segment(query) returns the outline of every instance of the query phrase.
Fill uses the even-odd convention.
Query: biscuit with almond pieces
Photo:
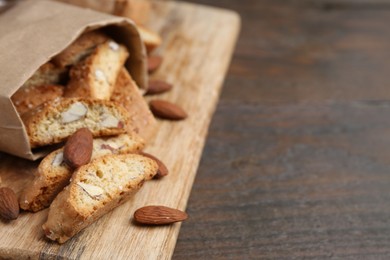
[[[72,176],[71,182],[63,191],[59,193],[50,206],[47,220],[42,227],[46,236],[50,239],[58,242],[63,243],[113,209],[127,201],[133,194],[141,188],[144,182],[153,178],[158,169],[157,163],[153,160],[138,154],[125,154],[123,155],[109,155],[98,158],[76,170]]]
[[[98,31],[91,31],[84,33],[75,40],[75,41],[59,54],[52,58],[52,62],[56,65],[63,68],[68,66],[73,65],[79,62],[86,57],[91,54],[96,46],[111,39],[103,33]]]
[[[123,66],[129,54],[125,46],[117,43],[111,40],[97,46],[90,55],[79,63],[72,67],[70,71],[70,79],[64,94],[65,97],[80,97],[98,99],[109,100],[113,91],[116,80],[120,70]]]
[[[60,85],[66,81],[68,74],[68,69],[66,68],[60,68],[56,66],[51,62],[46,62],[48,63],[43,64],[21,87],[39,86],[46,85],[55,85],[60,84]]]
[[[144,27],[140,25],[137,25],[137,28],[140,34],[142,40],[145,46],[148,53],[150,53],[154,50],[161,45],[162,41],[161,37],[156,33],[151,30]]]
[[[38,172],[33,181],[23,190],[19,203],[21,208],[29,211],[36,212],[50,206],[51,203],[57,195],[67,185],[68,185],[73,172],[64,162],[63,157],[63,147],[46,156],[40,163],[38,168]],[[143,149],[144,143],[140,137],[134,133],[130,134],[123,134],[118,136],[98,138],[93,140],[93,150],[91,160],[110,154],[115,154],[136,153]]]
[[[147,141],[150,137],[155,129],[156,124],[156,120],[151,112],[147,103],[142,95],[140,90],[129,74],[125,68],[122,68],[118,76],[117,83],[116,81],[114,92],[111,99],[124,107],[128,114],[129,122],[127,125],[128,127],[128,131],[133,131],[139,134],[143,138]]]
[[[111,101],[101,100],[96,100],[77,98],[64,98],[45,103],[22,115],[22,118],[30,140],[30,144],[32,148],[59,143],[63,141],[77,130],[84,127],[89,129],[92,133],[94,137],[118,135],[126,132],[126,124],[128,120],[127,112],[122,107]]]
[[[26,86],[19,89],[12,95],[11,99],[16,109],[20,115],[25,113],[30,110],[46,102],[53,100],[62,96],[64,92],[64,86],[58,85],[29,85],[31,86]]]

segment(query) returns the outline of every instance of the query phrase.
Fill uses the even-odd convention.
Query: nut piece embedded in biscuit
[[[22,119],[26,127],[30,142],[31,147],[35,148],[40,146],[56,144],[64,141],[78,129],[85,127],[91,131],[94,137],[111,136],[124,133],[127,130],[124,128],[129,121],[129,117],[124,109],[120,106],[113,102],[93,99],[69,98],[64,98],[54,102],[46,103],[23,115]],[[120,122],[114,127],[105,127],[100,124],[104,114],[110,114],[117,118]]]
[[[116,42],[112,41],[109,42],[109,47],[114,51],[118,51],[119,50],[119,46]]]
[[[64,94],[65,97],[80,97],[98,99],[109,100],[114,90],[114,86],[119,72],[125,63],[129,54],[126,47],[113,41],[109,41],[102,44],[99,44],[87,58],[81,61],[72,67],[69,74],[70,79]]]
[[[120,123],[120,120],[112,115],[110,114],[103,114],[101,118],[101,123],[100,121],[101,126],[109,128],[112,127],[118,127]]]
[[[103,71],[99,69],[96,69],[95,72],[95,76],[98,81],[107,81],[107,79]]]
[[[64,161],[64,157],[63,152],[61,152],[57,154],[54,158],[51,164],[52,166],[56,167],[60,166],[63,162]]]
[[[81,187],[90,197],[94,199],[98,199],[99,197],[99,196],[103,195],[104,191],[103,189],[97,186],[81,182],[78,182],[77,185]]]
[[[88,108],[80,102],[75,102],[77,103],[72,104],[68,110],[62,113],[61,114],[62,122],[64,123],[68,123],[82,119],[87,113],[88,112]]]

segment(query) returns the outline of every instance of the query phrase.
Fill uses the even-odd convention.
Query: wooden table
[[[182,226],[173,259],[238,259],[325,258],[348,259],[389,259],[390,255],[390,24],[390,0],[384,0],[310,0],[227,0],[193,0],[192,2],[217,6],[236,10],[242,16],[242,31],[216,113],[213,119],[199,169],[187,208],[190,218]]]

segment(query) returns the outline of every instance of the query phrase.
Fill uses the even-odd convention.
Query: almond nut
[[[110,49],[114,51],[118,51],[119,50],[119,46],[116,42],[112,41],[110,41],[109,44]]]
[[[80,102],[76,102],[71,105],[68,110],[62,113],[61,112],[62,122],[64,123],[68,123],[82,119],[87,113],[88,112],[88,108],[83,104]]]
[[[1,189],[0,187],[0,215],[3,219],[8,220],[13,220],[17,218],[19,214],[19,205],[18,200],[16,195],[12,189],[6,187],[2,187]]]
[[[104,114],[101,116],[101,120],[100,124],[102,127],[111,128],[119,128],[119,126],[120,120],[114,116],[110,114]]]
[[[148,72],[151,73],[152,73],[158,69],[162,63],[163,59],[161,56],[155,55],[153,56],[149,56],[148,59],[147,63],[148,65]]]
[[[147,90],[146,95],[150,95],[159,94],[166,92],[172,89],[172,84],[166,82],[161,80],[150,80],[148,86]]]
[[[106,83],[107,79],[103,71],[99,69],[96,69],[95,72],[95,76],[98,81],[105,81]]]
[[[152,112],[155,116],[163,119],[176,120],[181,120],[186,118],[187,117],[187,113],[181,108],[174,104],[163,100],[151,100],[149,104]]]
[[[93,147],[93,136],[91,132],[88,128],[82,128],[77,130],[73,135],[69,137],[65,145],[64,150],[64,159],[65,163],[69,165],[72,168],[77,168],[85,164],[89,163],[92,155]]]
[[[60,153],[56,154],[52,162],[52,166],[57,167],[61,165],[64,159],[63,152],[58,152]]]
[[[77,185],[81,187],[91,198],[96,199],[100,196],[103,195],[104,191],[103,189],[97,186],[81,182],[78,182]]]
[[[154,177],[155,179],[159,179],[167,175],[168,175],[169,172],[167,168],[163,162],[154,156],[150,154],[144,152],[140,152],[140,154],[153,160],[158,164],[158,169],[157,173]]]
[[[177,209],[171,208],[164,206],[146,206],[136,210],[134,214],[134,220],[138,223],[142,224],[155,225],[164,225],[186,220],[189,217],[186,213]]]

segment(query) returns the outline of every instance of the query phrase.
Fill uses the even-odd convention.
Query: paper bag
[[[32,160],[36,159],[44,155],[44,153],[31,150],[27,134],[21,119],[12,103],[10,98],[18,89],[40,66],[48,61],[54,56],[63,50],[81,34],[86,31],[100,28],[118,42],[128,46],[130,57],[125,65],[134,79],[141,88],[147,86],[146,59],[146,53],[138,32],[132,21],[122,17],[113,16],[52,1],[41,1],[21,1],[0,15],[0,85],[0,151]]]

